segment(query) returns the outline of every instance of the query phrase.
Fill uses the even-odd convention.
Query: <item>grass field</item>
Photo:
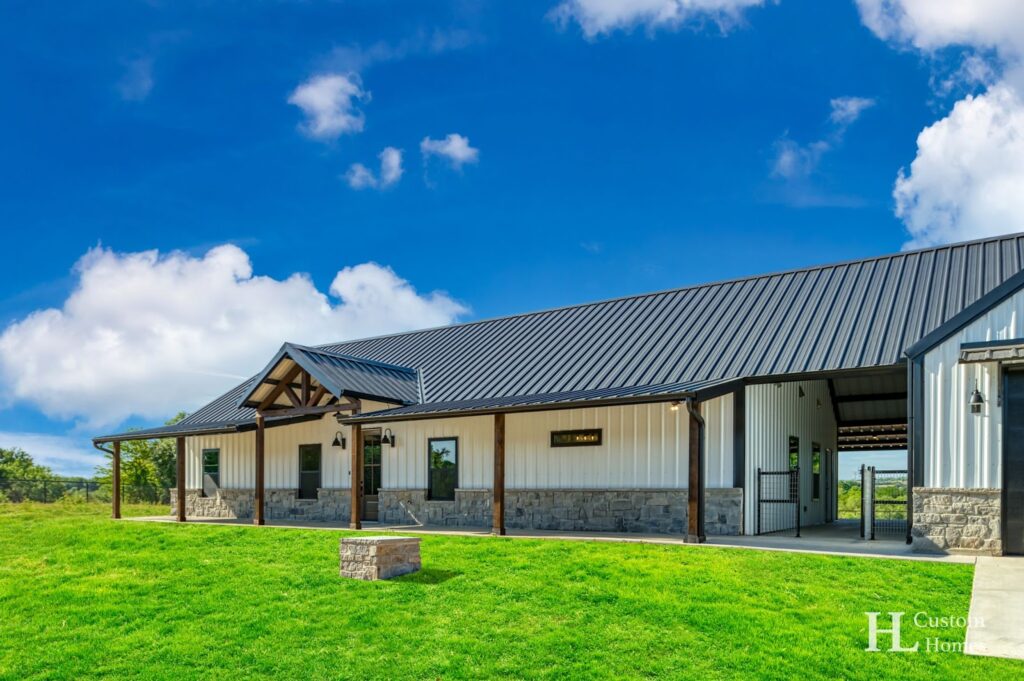
[[[338,531],[165,524],[109,520],[103,506],[0,505],[0,679],[120,677],[166,679],[263,677],[286,678],[614,678],[629,677],[716,678],[1007,678],[1024,678],[1024,663],[968,657],[958,653],[867,653],[866,610],[961,616],[968,614],[972,566],[677,546],[432,536],[422,539],[423,572],[386,582],[364,583],[338,577]],[[963,629],[921,630],[908,621],[904,629],[904,645],[930,637],[963,642]]]

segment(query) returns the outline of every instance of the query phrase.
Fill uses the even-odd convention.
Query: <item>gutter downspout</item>
[[[705,490],[704,456],[705,422],[700,412],[700,402],[693,396],[685,398],[688,413],[690,430],[688,499],[687,532],[686,539],[687,543],[703,543],[706,539],[704,530]]]

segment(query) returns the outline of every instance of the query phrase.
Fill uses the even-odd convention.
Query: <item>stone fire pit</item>
[[[420,545],[420,537],[369,536],[367,537],[343,537],[340,542],[340,573],[342,577],[366,580],[388,579],[421,570]]]

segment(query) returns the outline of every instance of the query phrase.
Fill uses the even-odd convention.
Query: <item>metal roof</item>
[[[665,385],[624,388],[606,388],[537,395],[512,396],[409,405],[345,418],[344,422],[349,423],[394,420],[399,417],[403,420],[478,413],[529,411],[542,407],[547,408],[567,408],[579,406],[600,406],[604,405],[681,399],[707,393],[737,383],[732,380],[688,382]]]
[[[251,381],[236,402],[237,407],[256,407],[270,392],[277,381],[283,379],[291,368],[296,364],[310,374],[317,384],[321,385],[332,395],[339,398],[346,396],[369,399],[387,403],[410,404],[420,401],[420,390],[417,372],[412,369],[286,342],[275,356],[255,379]]]
[[[946,324],[1024,268],[1024,233],[873,258],[757,276],[463,324],[321,346],[319,350],[416,369],[420,375],[424,403],[458,402],[703,382],[743,378],[760,378],[901,365],[905,350]],[[185,419],[191,425],[202,419],[252,419],[251,410],[237,410],[238,399],[249,381]]]

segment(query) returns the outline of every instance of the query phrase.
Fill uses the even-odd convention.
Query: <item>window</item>
[[[592,446],[597,446],[602,444],[602,429],[584,429],[579,430],[551,431],[550,447]]]
[[[299,480],[298,499],[317,499],[319,489],[321,485],[321,445],[317,444],[299,445]]]
[[[428,440],[428,500],[454,500],[458,479],[457,455],[458,445],[458,438],[449,437],[445,438],[432,438]]]
[[[220,487],[219,474],[219,449],[202,449],[202,455],[203,475],[202,486],[204,495],[213,494],[216,489]]]
[[[799,467],[799,461],[800,447],[799,438],[794,436],[789,436],[789,443],[788,455],[789,459],[789,466],[792,471]]]
[[[821,445],[817,443],[812,443],[812,460],[811,464],[812,480],[812,500],[819,500],[821,491]]]

